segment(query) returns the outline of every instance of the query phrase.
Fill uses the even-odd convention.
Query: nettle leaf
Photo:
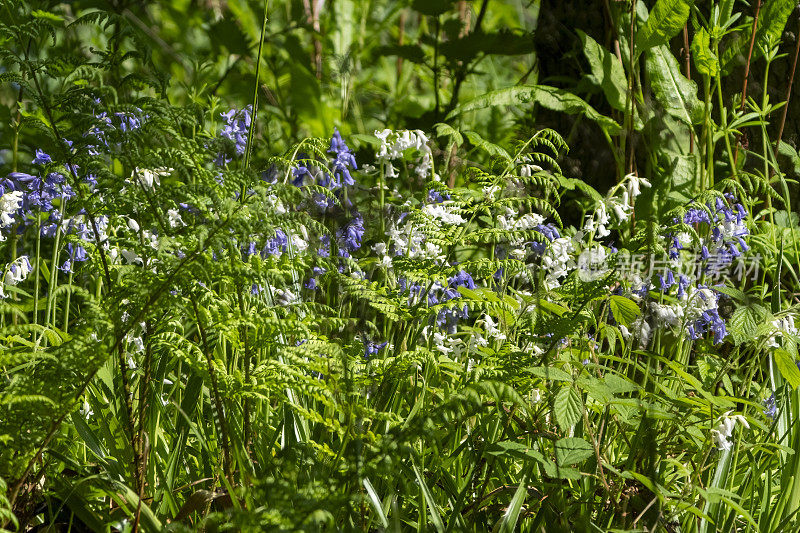
[[[697,69],[702,75],[714,77],[718,75],[720,67],[718,57],[710,50],[710,35],[703,27],[696,33],[691,46],[692,58]]]
[[[636,36],[636,45],[640,52],[658,46],[667,44],[671,38],[678,34],[687,22],[693,5],[693,0],[658,0],[650,13],[644,26]]]
[[[697,96],[697,85],[692,81],[685,78],[681,73],[677,59],[673,56],[668,47],[662,45],[650,49],[646,55],[646,67],[651,79],[651,83],[657,100],[664,107],[665,111],[687,125],[691,125],[702,120],[703,106]]]
[[[627,82],[623,66],[618,58],[581,30],[576,30],[583,46],[583,51],[590,65],[592,71],[589,79],[601,88],[609,104],[617,110],[624,111],[627,104]]]
[[[577,96],[567,91],[546,85],[527,85],[525,86],[515,86],[493,91],[458,106],[448,115],[447,120],[468,112],[495,106],[508,106],[515,105],[520,106],[536,104],[554,111],[564,112],[568,114],[583,114],[588,118],[596,122],[606,131],[613,136],[621,131],[621,126],[615,121],[609,117],[602,115],[586,102]]]
[[[795,359],[785,350],[781,348],[775,350],[773,356],[779,371],[783,377],[793,388],[797,389],[800,384],[800,369],[798,369]]]
[[[626,297],[618,295],[611,295],[609,298],[609,306],[615,320],[620,324],[627,326],[637,318],[641,313],[639,306],[633,301]]]
[[[735,344],[738,345],[742,343],[757,338],[758,324],[762,322],[767,313],[766,309],[758,305],[750,306],[736,309],[728,322],[728,331],[732,336]]]
[[[556,457],[559,465],[569,465],[581,463],[593,455],[594,455],[594,450],[589,442],[581,438],[573,437],[559,439],[555,444]]]
[[[583,411],[583,403],[578,393],[571,387],[563,387],[555,397],[554,406],[554,412],[558,425],[566,432],[575,425],[581,418]]]

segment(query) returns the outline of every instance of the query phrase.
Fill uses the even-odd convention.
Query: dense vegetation
[[[800,218],[796,212],[800,115],[792,91],[800,42],[800,10],[789,0],[546,1],[542,0],[172,0],[76,0],[69,2],[0,0],[0,531],[292,530],[794,532],[800,528],[800,367],[796,318],[800,288]]]

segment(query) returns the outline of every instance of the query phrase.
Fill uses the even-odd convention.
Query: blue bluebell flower
[[[243,155],[246,149],[248,132],[251,126],[251,119],[252,106],[248,106],[240,111],[235,108],[220,114],[226,121],[219,135],[224,138],[231,140],[234,144],[235,150],[238,155]]]
[[[777,407],[776,400],[774,392],[773,392],[770,397],[763,402],[764,408],[764,413],[767,418],[774,420],[776,417],[778,412]]]
[[[364,357],[368,360],[370,356],[377,355],[380,351],[382,349],[388,345],[388,342],[379,343],[375,343],[368,341],[364,342],[365,348],[365,352]]]
[[[52,163],[52,158],[48,154],[44,152],[40,149],[36,149],[35,158],[33,159],[32,164],[43,165],[47,164]]]
[[[337,128],[333,134],[328,152],[335,155],[332,165],[335,187],[337,188],[343,185],[352,186],[355,182],[350,173],[350,169],[358,169],[354,156],[341,136]]]

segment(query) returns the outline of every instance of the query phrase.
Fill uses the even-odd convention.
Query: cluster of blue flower
[[[712,278],[730,267],[735,259],[750,249],[744,239],[749,233],[745,223],[748,213],[744,206],[736,201],[732,194],[726,192],[725,199],[730,205],[720,197],[704,206],[693,205],[686,210],[683,220],[685,224],[692,225],[702,237],[697,250],[690,250],[686,247],[690,240],[688,235],[668,234],[667,239],[667,249],[670,261],[678,268],[685,267],[681,262],[681,250],[696,252],[690,258],[690,268],[684,271],[689,273],[696,272],[700,274],[699,278],[669,269],[658,275],[661,293],[666,294],[676,287],[675,296],[680,300],[686,300],[687,316],[686,336],[693,341],[699,339],[712,332],[715,345],[721,342],[727,334],[725,322],[719,313],[718,302],[723,296],[711,286],[703,281],[705,277]]]
[[[475,289],[476,285],[471,275],[464,270],[460,270],[457,274],[449,278],[447,285],[438,284],[433,285],[414,283],[410,283],[404,278],[398,278],[398,285],[402,293],[408,293],[409,306],[417,305],[423,297],[425,304],[429,307],[459,299],[463,296],[457,289],[461,286],[471,290]],[[448,307],[440,310],[437,315],[435,321],[436,326],[445,330],[449,333],[455,333],[459,321],[469,319],[469,310],[467,305]]]

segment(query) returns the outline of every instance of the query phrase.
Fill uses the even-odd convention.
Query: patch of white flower
[[[610,221],[610,218],[607,212],[605,203],[601,202],[593,214],[587,215],[585,224],[583,229],[588,234],[593,235],[597,238],[603,238],[611,234],[607,227]]]
[[[578,276],[582,281],[587,282],[595,281],[602,278],[608,273],[609,269],[606,264],[607,260],[607,253],[605,248],[601,246],[595,246],[586,250],[579,255],[577,264],[578,272]]]
[[[14,223],[13,215],[22,207],[23,193],[18,191],[11,191],[0,196],[0,227],[7,227]],[[0,242],[4,241],[5,237],[0,233]]]
[[[32,271],[32,266],[29,260],[28,256],[21,256],[14,261],[6,265],[2,284],[0,284],[0,298],[5,298],[4,286],[15,286],[24,281]]]
[[[731,449],[733,444],[731,440],[734,429],[737,421],[741,423],[744,427],[749,429],[749,425],[746,420],[742,415],[730,415],[730,411],[721,416],[718,424],[711,432],[712,441],[719,451],[726,451]]]
[[[432,259],[438,261],[443,261],[445,257],[441,247],[433,243],[426,241],[426,236],[413,222],[406,220],[405,222],[396,224],[391,227],[387,230],[387,234],[394,246],[397,254],[416,259]]]
[[[135,181],[136,177],[145,189],[153,189],[156,185],[160,185],[160,178],[168,176],[175,170],[171,168],[161,167],[154,169],[142,169],[137,167],[131,176]]]
[[[570,254],[574,251],[574,246],[572,240],[567,237],[561,237],[551,242],[542,258],[542,265],[547,272],[546,281],[548,288],[552,289],[560,286],[560,279],[566,277],[570,271],[574,268],[575,264]]]
[[[486,314],[484,317],[484,329],[487,335],[492,338],[499,341],[503,341],[507,338],[505,334],[498,328],[498,324],[494,322],[494,321],[490,315]]]
[[[782,338],[786,335],[798,336],[798,329],[796,328],[793,315],[786,315],[786,316],[772,321],[772,325],[774,330],[767,341],[767,346],[776,348],[779,347],[778,338]]]
[[[395,131],[388,129],[377,131],[373,134],[380,140],[380,146],[376,155],[376,160],[384,163],[386,176],[391,178],[399,176],[391,161],[404,160],[407,150],[414,149],[419,155],[415,158],[413,171],[420,177],[426,177],[431,172],[432,164],[432,154],[427,136],[420,130],[401,130]],[[438,176],[434,175],[433,179],[438,180]]]
[[[170,227],[175,228],[185,226],[185,224],[181,217],[180,212],[176,209],[171,209],[167,211],[168,221]]]
[[[423,207],[422,212],[431,218],[449,225],[459,225],[463,224],[467,221],[444,204],[428,204]]]

